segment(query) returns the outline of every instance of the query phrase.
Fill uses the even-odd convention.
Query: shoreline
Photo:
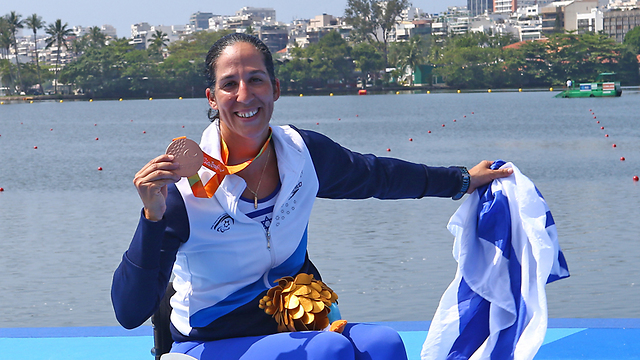
[[[402,87],[367,88],[365,95],[358,92],[364,89],[357,88],[341,89],[308,89],[304,91],[281,91],[281,96],[339,96],[397,94],[428,94],[451,93],[490,93],[495,92],[499,93],[512,92],[556,92],[563,91],[564,87],[536,88],[470,89],[457,89],[451,88],[426,86],[420,87]],[[0,96],[0,105],[12,103],[44,101],[58,101],[63,102],[64,100],[73,101],[116,101],[135,100],[176,99],[180,100],[187,99],[204,99],[206,96],[188,97],[181,97],[174,94],[159,94],[153,97],[130,97],[126,98],[102,97],[92,97],[86,94],[72,95],[73,94],[59,95],[24,95]],[[622,90],[640,91],[640,86],[623,86]]]

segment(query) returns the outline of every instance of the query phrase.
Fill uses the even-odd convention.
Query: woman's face
[[[273,112],[274,102],[279,98],[280,92],[279,83],[276,79],[276,87],[273,86],[264,63],[264,56],[252,45],[245,42],[239,42],[225,48],[217,60],[215,75],[216,82],[214,89],[207,89],[207,96],[211,107],[219,112],[221,133],[226,142],[230,142],[244,138],[264,141],[268,133],[269,122]]]

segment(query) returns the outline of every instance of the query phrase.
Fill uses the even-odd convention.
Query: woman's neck
[[[228,131],[224,131],[222,127],[220,132],[222,140],[227,144],[228,154],[227,165],[235,165],[254,158],[260,151],[268,137],[268,131],[262,135],[254,137],[243,137]]]

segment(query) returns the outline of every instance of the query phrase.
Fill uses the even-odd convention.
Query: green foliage
[[[640,54],[640,26],[636,26],[625,35],[624,41],[623,43],[628,46],[631,51],[636,54]]]
[[[363,86],[366,86],[368,80],[370,77],[375,85],[379,73],[385,69],[385,63],[382,55],[375,47],[368,43],[362,42],[354,46],[351,53],[355,63],[356,69],[362,73]]]
[[[65,66],[60,75],[61,82],[76,84],[75,87],[94,96],[111,98],[128,97],[144,97],[160,94],[167,96],[199,96],[205,93],[206,83],[204,72],[204,62],[206,54],[213,43],[229,32],[199,32],[184,39],[168,45],[170,55],[165,59],[158,55],[158,47],[166,44],[166,34],[159,32],[152,39],[151,51],[135,50],[133,45],[129,44],[127,39],[112,40],[109,45],[95,46],[96,42],[90,41],[85,43],[77,60]]]
[[[193,60],[202,59],[203,63],[207,53],[212,45],[223,36],[233,32],[233,31],[224,30],[222,31],[213,32],[203,31],[197,32],[186,37],[185,39],[168,45],[168,49],[172,56],[176,56],[180,58]]]
[[[469,34],[451,38],[441,47],[433,48],[429,57],[431,62],[437,66],[435,73],[443,77],[448,85],[457,88],[471,88],[540,86],[544,87],[563,83],[569,78],[577,82],[591,81],[601,72],[617,72],[623,83],[630,84],[639,83],[638,64],[625,47],[616,43],[603,34],[589,33],[578,35],[574,33],[558,33],[550,36],[547,40],[526,42],[516,49],[504,49],[504,45],[514,40],[507,38],[494,38],[481,34]]]
[[[348,84],[353,86],[354,80],[354,64],[351,55],[352,49],[338,32],[332,31],[321,38],[317,44],[312,44],[305,48],[294,48],[292,52],[292,59],[279,62],[276,71],[276,76],[280,79],[283,90],[299,90],[309,88],[344,87]]]

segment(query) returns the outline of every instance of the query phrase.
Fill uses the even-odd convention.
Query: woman
[[[278,333],[278,323],[258,306],[260,300],[277,279],[304,273],[320,280],[320,275],[306,254],[307,224],[315,197],[352,199],[374,197],[382,199],[419,198],[424,196],[459,197],[496,178],[506,176],[509,172],[489,169],[491,162],[483,161],[468,172],[458,167],[438,168],[391,159],[353,153],[320,134],[287,126],[270,128],[269,124],[275,102],[280,96],[280,85],[274,74],[272,57],[267,47],[255,37],[242,34],[231,34],[217,41],[208,52],[206,63],[211,85],[206,91],[213,123],[204,131],[200,145],[205,153],[228,165],[246,164],[236,173],[222,177],[204,167],[198,172],[209,195],[191,187],[195,183],[176,175],[180,165],[172,155],[162,155],[152,160],[136,174],[134,181],[144,207],[134,239],[114,275],[112,297],[118,321],[126,328],[136,328],[150,317],[157,308],[173,270],[175,294],[171,299],[171,331],[175,342],[172,351],[204,359],[407,359],[399,334],[388,327],[366,324],[348,324],[342,333],[319,331]]]

